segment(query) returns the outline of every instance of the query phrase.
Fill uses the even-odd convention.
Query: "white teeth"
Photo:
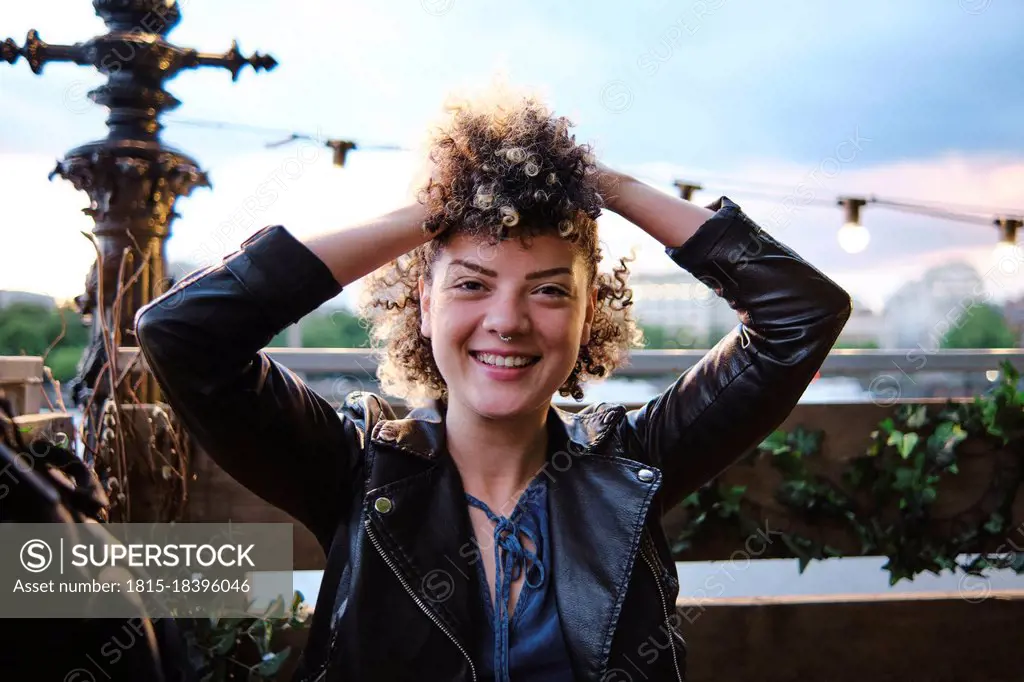
[[[531,364],[534,358],[525,356],[502,356],[490,354],[481,354],[479,353],[474,355],[483,363],[500,367],[519,367]]]

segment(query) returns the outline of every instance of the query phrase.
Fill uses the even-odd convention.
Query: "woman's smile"
[[[476,351],[470,351],[470,355],[476,364],[487,377],[500,381],[512,381],[520,379],[531,373],[531,369],[540,362],[541,356],[521,354],[496,353]]]

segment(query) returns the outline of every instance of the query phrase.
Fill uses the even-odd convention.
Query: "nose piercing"
[[[506,343],[507,343],[511,342],[512,338],[511,336],[506,336],[499,333],[498,335],[501,340]]]

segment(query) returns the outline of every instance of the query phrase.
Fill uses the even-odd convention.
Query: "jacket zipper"
[[[455,645],[463,655],[469,665],[473,682],[477,682],[475,667],[467,651],[463,646],[421,599],[417,596],[403,576],[399,572],[391,559],[386,555],[371,528],[370,520],[366,519],[365,526],[369,537],[376,550],[398,579],[407,593],[431,620]],[[313,682],[318,682],[319,677]]]
[[[673,663],[675,668],[677,682],[683,682],[675,647],[675,641],[674,630],[671,624],[669,614],[666,597],[654,562],[646,550],[642,554],[653,575],[660,597],[668,635],[672,652]],[[645,541],[645,550],[650,547],[649,542]]]

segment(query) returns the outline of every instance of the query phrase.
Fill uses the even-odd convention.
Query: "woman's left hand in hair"
[[[619,195],[621,191],[620,185],[627,177],[609,167],[601,161],[595,161],[591,172],[593,180],[599,192],[603,198],[605,206],[610,210],[617,212],[615,206]]]
[[[625,173],[614,170],[599,161],[594,166],[595,181],[608,209],[620,215],[639,227],[666,246],[676,247],[684,243],[713,215],[714,211],[661,191]]]

